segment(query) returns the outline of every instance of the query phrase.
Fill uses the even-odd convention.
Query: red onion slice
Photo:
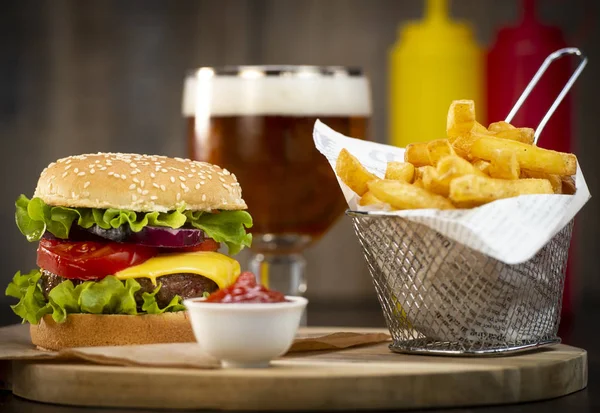
[[[201,230],[197,229],[183,228],[176,229],[165,227],[152,227],[148,226],[143,228],[140,232],[131,232],[124,242],[147,246],[166,248],[176,248],[196,246],[206,239],[205,233]]]

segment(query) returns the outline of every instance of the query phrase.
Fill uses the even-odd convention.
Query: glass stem
[[[267,288],[281,292],[286,295],[303,295],[306,291],[307,286],[305,273],[306,263],[304,256],[300,253],[279,254],[275,253],[254,253],[249,263],[249,268],[257,277],[257,281],[266,286]]]

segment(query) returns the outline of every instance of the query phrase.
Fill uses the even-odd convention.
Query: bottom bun
[[[50,315],[45,315],[38,325],[30,325],[31,342],[41,348],[51,350],[74,347],[105,346],[151,344],[158,343],[192,342],[196,340],[186,311],[153,315],[106,315],[84,314],[69,314],[65,323],[56,323]]]

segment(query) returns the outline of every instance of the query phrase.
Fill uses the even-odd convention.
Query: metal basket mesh
[[[456,242],[423,225],[401,218],[349,211],[355,231],[361,244],[385,318],[393,339],[392,350],[402,352],[456,355],[495,355],[524,350],[561,341],[557,338],[566,265],[573,223],[569,223],[530,260],[520,265],[508,265]]]

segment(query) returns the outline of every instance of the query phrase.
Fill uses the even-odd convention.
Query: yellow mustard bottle
[[[477,45],[472,30],[468,24],[451,20],[448,15],[448,4],[446,0],[427,0],[425,18],[421,21],[410,22],[399,29],[399,38],[390,51],[389,56],[389,111],[390,143],[402,147],[413,142],[422,142],[446,137],[445,131],[447,111],[452,100],[461,99],[471,99],[475,101],[478,121],[485,123],[484,74],[484,57],[481,48]]]

